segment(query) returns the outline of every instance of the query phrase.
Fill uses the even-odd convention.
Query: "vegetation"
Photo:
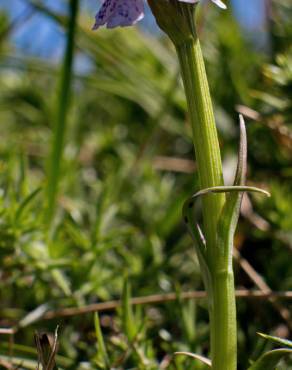
[[[54,333],[59,324],[57,366],[63,369],[207,369],[207,365],[184,356],[173,356],[174,352],[192,352],[209,357],[209,332],[206,299],[185,299],[183,292],[204,290],[195,249],[180,216],[185,199],[200,188],[194,172],[196,167],[185,99],[174,50],[165,38],[135,29],[91,31],[92,17],[79,13],[75,45],[75,59],[86,56],[90,61],[90,68],[84,74],[75,68],[72,81],[71,100],[68,106],[63,155],[59,159],[60,171],[57,201],[54,217],[48,217],[48,168],[57,162],[49,163],[60,93],[61,67],[48,60],[18,54],[9,39],[14,26],[3,12],[0,22],[0,113],[1,129],[0,152],[0,297],[0,368],[36,369],[38,347],[34,342],[34,331]],[[292,143],[291,109],[292,87],[292,19],[289,1],[274,2],[268,25],[269,50],[261,53],[246,39],[230,11],[220,13],[207,7],[208,16],[201,17],[200,32],[214,105],[226,180],[231,185],[237,156],[238,142],[238,113],[244,114],[247,120],[249,185],[268,189],[273,196],[267,198],[252,194],[245,197],[235,241],[235,279],[237,290],[250,296],[237,299],[239,370],[248,368],[250,355],[256,360],[267,350],[279,346],[279,341],[255,333],[260,332],[288,339],[292,331],[291,300],[278,292],[291,291],[292,217],[291,213]],[[68,18],[35,2],[34,11],[52,19],[68,35]],[[292,370],[291,358],[285,357],[278,369]],[[122,298],[121,305],[89,306]],[[146,297],[159,294],[151,299],[130,304],[131,297]],[[98,308],[102,309],[97,316],[92,313]]]

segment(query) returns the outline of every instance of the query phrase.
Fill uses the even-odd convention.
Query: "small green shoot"
[[[123,291],[122,296],[122,322],[124,331],[129,341],[132,342],[136,336],[137,332],[137,329],[135,323],[134,314],[132,308],[131,301],[130,303],[131,295],[131,289],[127,276],[124,281]]]
[[[108,370],[110,369],[108,353],[107,352],[100,324],[99,316],[97,312],[94,314],[95,334],[96,332],[97,344],[97,350],[98,350],[96,358],[97,363],[99,367],[103,369]]]

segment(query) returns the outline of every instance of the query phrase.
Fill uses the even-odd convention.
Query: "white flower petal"
[[[220,0],[212,0],[212,2],[222,9],[227,9],[227,6]]]

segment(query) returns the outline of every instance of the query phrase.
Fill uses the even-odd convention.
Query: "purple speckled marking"
[[[100,26],[104,25],[108,28],[120,27],[130,26],[136,23],[144,17],[144,5],[143,0],[104,0],[102,5],[95,18],[95,23],[92,30],[97,30]],[[221,8],[225,9],[226,7],[224,3],[220,0],[210,0],[214,3]],[[195,4],[201,0],[177,0],[183,2]]]
[[[136,23],[144,17],[144,7],[143,0],[105,0],[95,18],[95,23],[93,27],[94,30],[99,28],[100,26],[105,25],[109,28],[130,26]]]

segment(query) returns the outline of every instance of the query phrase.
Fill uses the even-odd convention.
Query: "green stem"
[[[220,258],[222,251],[218,250],[218,244],[216,238],[218,221],[225,199],[225,194],[208,194],[203,199],[203,212],[204,232],[207,244],[207,263],[209,267],[212,281],[211,287],[207,287],[209,295],[209,307],[211,339],[212,370],[236,370],[236,316],[233,273],[226,264],[224,258]],[[190,120],[192,128],[199,179],[200,189],[223,185],[222,166],[218,138],[204,62],[198,38],[194,36],[177,45],[176,48],[179,59],[184,86],[186,94]]]
[[[210,324],[211,334],[211,346],[212,366],[212,370],[237,370],[237,338],[236,315],[235,295],[234,284],[233,269],[220,271],[219,269],[212,273],[212,301],[209,305]]]
[[[147,0],[160,28],[168,35],[175,45],[179,60],[187,101],[189,116],[192,128],[199,179],[200,189],[206,189],[216,187],[222,189],[223,183],[222,166],[218,138],[204,62],[199,41],[197,37],[194,19],[196,5],[174,0],[165,1]],[[227,236],[221,241],[218,236],[218,224],[225,201],[225,193],[205,194],[202,200],[204,232],[206,243],[198,246],[201,269],[208,294],[211,337],[212,370],[236,370],[236,317],[234,287],[231,257],[232,244]],[[192,235],[197,238],[192,229],[197,225],[190,225]],[[193,221],[193,217],[186,217],[187,222]],[[197,237],[200,244],[200,236]]]
[[[200,188],[206,188],[223,185],[222,167],[219,144],[209,89],[200,44],[198,38],[182,43],[176,48],[179,59],[187,99],[189,114],[189,118],[191,123],[198,171]],[[208,262],[212,264],[216,245],[216,241],[217,223],[225,198],[224,194],[207,196],[203,200],[204,232],[207,241],[208,249]]]
[[[56,110],[54,122],[53,134],[51,152],[49,160],[47,194],[47,199],[46,220],[48,225],[50,225],[55,212],[59,181],[62,155],[63,150],[66,127],[69,106],[71,86],[72,74],[74,55],[74,44],[77,25],[76,27],[79,4],[79,0],[70,0],[70,11],[68,29],[66,46],[57,95]]]

